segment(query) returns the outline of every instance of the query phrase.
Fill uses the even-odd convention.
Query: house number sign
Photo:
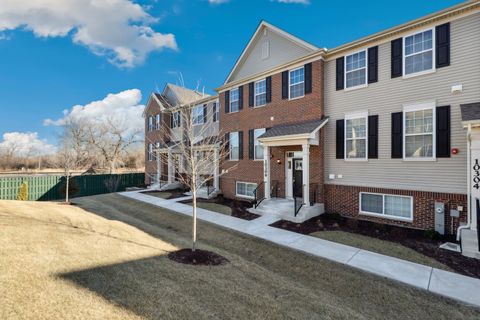
[[[474,184],[473,187],[478,190],[480,187],[480,169],[479,160],[477,159],[475,159],[475,163],[473,167],[474,174],[473,181]]]

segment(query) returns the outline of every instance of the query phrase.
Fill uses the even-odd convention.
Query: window
[[[204,117],[203,110],[204,107],[200,105],[201,106],[197,106],[192,109],[192,117],[193,125],[199,125],[204,123]]]
[[[300,68],[293,70],[289,72],[289,98],[292,99],[304,96],[304,67],[300,67]]]
[[[404,75],[408,75],[435,69],[434,68],[434,54],[433,47],[434,37],[433,28],[404,38]]]
[[[148,148],[148,161],[153,161],[153,144],[151,143],[149,143]]]
[[[239,111],[239,89],[237,88],[230,90],[230,112],[235,112]]]
[[[346,88],[351,88],[359,86],[367,85],[367,70],[366,57],[367,55],[366,50],[360,52],[352,54],[353,55],[346,56],[345,61],[345,78]]]
[[[254,159],[257,160],[263,160],[264,158],[264,149],[260,142],[259,143],[258,138],[266,132],[266,129],[264,128],[260,128],[262,129],[255,129],[254,132]]]
[[[366,214],[379,215],[386,218],[391,218],[395,219],[413,221],[413,198],[408,196],[402,196],[382,194],[366,193],[360,193],[360,213]]]
[[[430,104],[425,104],[407,107],[404,110],[404,158],[409,159],[434,159],[434,125],[435,121],[434,116],[434,103],[428,103]]]
[[[173,113],[173,117],[172,128],[175,128],[180,127],[181,121],[180,115],[180,111],[178,111]]]
[[[156,130],[160,130],[160,114],[157,114],[156,117],[155,128]]]
[[[356,113],[358,114],[346,115],[345,122],[345,159],[367,159],[367,114],[360,114]]]
[[[213,105],[213,122],[218,122],[219,118],[219,113],[218,102],[214,102]]]
[[[229,137],[230,137],[229,143],[230,155],[230,160],[238,160],[239,158],[239,133],[237,132],[231,132]]]
[[[149,116],[148,119],[148,131],[152,131],[153,129],[153,116]]]
[[[266,79],[265,79],[255,82],[255,107],[262,106],[266,104]]]
[[[253,183],[240,182],[236,182],[236,195],[242,197],[254,198],[254,191],[257,187],[257,184]]]

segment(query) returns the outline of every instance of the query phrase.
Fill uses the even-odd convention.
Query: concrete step
[[[295,217],[294,210],[294,201],[290,199],[278,198],[264,199],[257,208],[252,208],[248,209],[249,212],[260,215],[274,215],[278,217],[283,220],[299,223],[303,222],[309,219],[324,213],[324,205],[320,203],[315,204],[312,206],[303,206]]]

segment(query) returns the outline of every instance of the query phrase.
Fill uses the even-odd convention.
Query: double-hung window
[[[199,125],[204,123],[204,113],[203,115],[204,110],[203,106],[199,105],[201,106],[197,106],[192,109],[192,117],[193,125]]]
[[[346,89],[355,87],[364,86],[367,84],[367,51],[365,50],[346,56],[345,61],[345,77]]]
[[[172,114],[173,117],[172,128],[175,128],[180,127],[180,121],[181,123],[180,115],[180,111],[177,111]]]
[[[257,160],[263,160],[264,158],[264,148],[258,140],[258,138],[266,132],[266,130],[265,128],[261,128],[259,129],[255,129],[254,132],[254,159]]]
[[[253,183],[241,182],[236,182],[236,195],[241,197],[254,198],[254,191],[257,187],[257,184]]]
[[[230,90],[230,112],[235,112],[239,111],[239,89],[237,88]]]
[[[156,130],[160,130],[160,114],[157,114],[155,118],[156,122],[155,120],[155,128]]]
[[[353,159],[360,160],[367,159],[367,125],[368,113],[356,113],[354,114],[347,114],[345,118],[345,159]]]
[[[219,111],[218,102],[214,102],[213,105],[213,113],[212,111],[213,115],[213,122],[218,122],[219,118]]]
[[[413,198],[409,196],[401,196],[384,194],[368,193],[361,192],[360,195],[360,213],[365,214],[379,216],[391,219],[413,221]]]
[[[148,131],[152,131],[153,129],[153,116],[149,116],[148,119]]]
[[[234,160],[235,161],[239,159],[239,133],[237,132],[231,132],[229,135],[229,144],[230,160]]]
[[[265,79],[255,82],[255,107],[257,107],[262,106],[266,104],[266,79]]]
[[[435,57],[434,50],[434,35],[433,28],[410,36],[404,37],[404,53],[403,57],[404,61],[404,74],[405,76],[417,73],[426,72],[430,70],[434,70],[434,61]]]
[[[148,161],[153,161],[153,144],[151,143],[149,143],[148,148]]]
[[[303,97],[305,92],[304,93],[305,88],[304,84],[305,78],[304,72],[304,68],[302,65],[302,67],[292,70],[289,73],[289,99],[300,98],[298,97]]]
[[[435,102],[416,105],[404,106],[404,131],[404,159],[433,159],[435,154],[434,145],[435,147],[435,111]]]

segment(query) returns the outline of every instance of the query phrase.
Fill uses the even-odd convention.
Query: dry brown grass
[[[178,264],[166,258],[165,252],[189,245],[191,219],[149,205],[124,198],[118,195],[102,195],[93,197],[75,199],[80,208],[50,203],[0,201],[0,319],[22,318],[33,319],[464,319],[479,319],[480,311],[434,295],[364,273],[347,267],[290,250],[204,223],[199,224],[200,244],[201,248],[217,252],[232,262],[222,267],[198,267]]]

